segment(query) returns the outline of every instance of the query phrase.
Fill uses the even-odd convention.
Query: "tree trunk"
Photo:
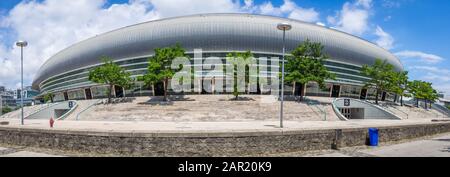
[[[403,95],[401,95],[400,100],[401,106],[403,106]]]
[[[295,92],[296,82],[294,80],[293,85],[292,95],[295,97]]]
[[[305,93],[304,92],[305,86],[306,88],[306,83],[302,83],[301,85],[300,94],[300,102],[304,101],[303,100],[304,95]]]
[[[152,89],[152,93],[154,97],[155,95],[155,85],[153,84],[151,85]]]
[[[164,81],[163,86],[164,84],[164,100],[167,101],[168,101],[167,94],[168,96],[167,91],[168,78],[165,78]]]
[[[378,99],[379,93],[379,89],[376,89],[376,95],[375,104],[379,105],[378,104]]]
[[[108,91],[109,92],[108,95],[108,103],[111,103],[112,91],[113,86],[111,83]]]
[[[127,96],[126,95],[126,89],[123,87],[122,86],[123,92],[124,95],[123,95],[126,101]]]
[[[416,98],[416,107],[419,108],[419,99]]]

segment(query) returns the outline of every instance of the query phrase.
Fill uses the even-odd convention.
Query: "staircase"
[[[38,105],[28,106],[24,107],[24,117],[27,117],[39,111],[58,103],[48,103],[46,104],[42,104]],[[1,116],[0,117],[1,118],[20,118],[21,116],[21,109],[19,109],[8,113]]]
[[[77,116],[81,113],[88,109],[102,100],[97,99],[95,100],[82,100],[76,101],[78,105],[78,107],[69,114],[64,120],[77,120]]]

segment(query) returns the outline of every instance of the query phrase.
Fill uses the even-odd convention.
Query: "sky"
[[[36,72],[43,63],[53,55],[72,44],[96,35],[112,30],[137,23],[170,17],[204,13],[219,13],[230,12],[272,15],[295,19],[317,24],[343,31],[361,37],[378,45],[388,50],[398,57],[409,72],[410,80],[422,80],[433,83],[433,87],[440,91],[444,91],[450,97],[450,40],[450,1],[446,0],[124,0],[0,0],[0,84],[12,89],[20,87],[20,49],[13,44],[18,40],[27,40],[29,44],[25,49],[24,79],[25,85],[30,85]]]

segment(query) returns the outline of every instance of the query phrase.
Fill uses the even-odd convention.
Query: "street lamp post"
[[[20,41],[16,42],[16,45],[21,48],[21,88],[20,92],[21,104],[21,125],[24,125],[24,118],[23,101],[23,96],[24,98],[23,91],[23,48],[27,46],[29,44],[25,41]]]
[[[286,31],[290,30],[292,27],[290,24],[286,23],[281,23],[277,25],[277,29],[283,31],[283,46],[282,63],[282,71],[281,88],[281,93],[280,118],[280,128],[283,128],[283,112],[284,94],[284,84],[285,66],[285,35]]]

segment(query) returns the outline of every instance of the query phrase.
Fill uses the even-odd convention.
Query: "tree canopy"
[[[242,86],[242,82],[242,78],[238,77],[241,74],[237,72],[245,72],[244,76],[244,80],[243,80],[245,89],[249,89],[248,85],[250,81],[249,74],[249,69],[250,71],[248,64],[250,63],[249,59],[253,58],[253,55],[250,50],[245,52],[234,52],[228,53],[226,57],[227,57],[228,62],[233,65],[233,92],[232,92],[235,97],[235,99],[238,99],[240,90],[239,89],[240,86]],[[238,68],[241,67],[243,68]],[[241,71],[244,70],[246,71]]]
[[[163,48],[157,48],[154,50],[155,54],[151,57],[149,59],[148,71],[142,78],[146,85],[152,85],[152,87],[159,82],[163,82],[164,86],[164,100],[168,100],[167,96],[168,94],[168,82],[175,74],[177,72],[183,68],[176,69],[172,69],[171,65],[173,60],[178,57],[188,57],[185,53],[185,49],[182,48],[180,44],[177,43],[175,46]]]
[[[401,97],[400,101],[402,106],[403,106],[403,97],[405,96],[409,96],[411,95],[405,92],[408,90],[408,71],[402,71],[400,72],[393,72],[393,74],[391,77],[391,87],[389,90]]]
[[[45,103],[49,102],[53,103],[54,98],[54,94],[52,93],[48,93],[46,94],[45,94],[43,98]]]
[[[286,74],[285,78],[285,82],[294,83],[294,88],[296,83],[301,83],[304,89],[307,83],[313,81],[318,83],[321,88],[325,87],[324,86],[325,80],[330,79],[335,79],[335,75],[327,70],[323,63],[329,57],[323,53],[324,46],[319,43],[314,43],[307,40],[302,43],[296,48],[291,52],[291,56],[288,56],[285,65]],[[300,100],[304,95],[302,88]]]
[[[371,79],[370,80],[366,82],[364,87],[374,87],[376,90],[376,97],[375,101],[377,105],[378,104],[378,100],[379,94],[383,92],[384,91],[388,91],[393,88],[393,84],[395,73],[393,65],[389,64],[386,60],[376,59],[374,64],[370,66],[368,65],[363,65],[361,72],[362,75],[367,77]]]
[[[109,85],[108,94],[108,103],[110,103],[111,102],[112,90],[115,84],[116,85],[126,87],[133,81],[130,77],[131,74],[112,61],[112,59],[108,57],[104,56],[100,58],[103,61],[103,65],[99,66],[95,68],[89,72],[89,80],[96,83]]]
[[[417,80],[412,81],[408,82],[409,92],[413,95],[416,100],[416,106],[419,106],[419,100],[424,100],[425,102],[425,108],[427,108],[426,102],[428,101],[433,102],[439,98],[438,95],[437,91],[434,89],[433,88],[431,83]]]

